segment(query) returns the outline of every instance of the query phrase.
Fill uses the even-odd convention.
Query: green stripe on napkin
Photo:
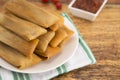
[[[24,75],[26,79],[26,80],[30,80],[30,78],[29,74],[24,74]]]
[[[58,74],[62,74],[62,72],[61,67],[59,67],[57,68]]]
[[[12,72],[14,80],[18,80],[17,73],[16,72]]]
[[[58,74],[62,74],[67,72],[67,69],[64,64],[60,66],[61,67],[56,68],[58,72]]]
[[[62,74],[62,71],[60,67],[59,67],[57,68],[56,68],[58,72],[58,74]]]
[[[24,80],[23,74],[22,73],[18,73],[19,78],[20,80]]]
[[[65,65],[64,64],[61,66],[64,72],[62,73],[66,73],[67,71],[67,69]]]
[[[2,80],[1,74],[0,76],[0,80]]]

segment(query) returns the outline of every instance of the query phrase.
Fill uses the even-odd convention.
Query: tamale
[[[63,28],[59,28],[55,33],[55,34],[54,38],[50,41],[50,45],[53,47],[56,47],[68,36],[66,32]]]
[[[12,1],[8,1],[5,6],[5,9],[11,12],[20,17],[32,22],[44,27],[45,28],[47,28],[56,23],[59,19],[58,17],[46,10],[44,10],[41,8],[25,0],[10,0]]]
[[[31,57],[37,45],[39,40],[37,39],[35,39],[31,41],[27,41],[23,39],[15,34],[14,34],[8,30],[4,28],[1,26],[0,27],[0,41],[6,44],[19,51],[23,54],[28,57]]]
[[[28,41],[32,40],[36,38],[41,35],[45,34],[47,31],[47,30],[37,25],[32,23],[19,18],[9,13],[4,14],[0,13],[0,24],[4,27],[10,30],[23,38]]]
[[[59,29],[59,28],[63,26],[63,24],[60,19],[58,22],[53,25],[49,27],[52,31],[55,31]]]
[[[40,53],[39,49],[38,51],[37,49],[35,53],[41,56],[45,57],[45,59],[48,59],[60,53],[61,49],[60,47],[50,47],[49,45],[44,53]]]
[[[7,61],[7,62],[20,69],[24,69],[34,65],[40,62],[42,59],[37,56],[38,55],[32,54],[32,58],[29,58],[23,55],[19,52],[12,48],[0,42],[0,57]]]
[[[54,12],[51,12],[60,18],[59,21],[56,22],[56,23],[49,27],[52,31],[56,31],[57,30],[64,25],[64,18],[60,15]]]
[[[52,39],[54,37],[55,33],[54,31],[48,31],[47,33],[43,35],[38,38],[39,40],[39,42],[36,48],[36,50],[38,50],[43,53],[43,51],[44,53],[49,43]]]
[[[64,29],[68,36],[58,45],[60,46],[64,45],[71,37],[74,33],[71,29],[67,28],[65,25],[61,27]]]

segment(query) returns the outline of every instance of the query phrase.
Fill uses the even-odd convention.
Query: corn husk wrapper
[[[46,10],[44,10],[41,8],[25,0],[12,0],[8,2],[7,2],[5,6],[5,9],[13,13],[18,16],[34,23],[44,27],[45,28],[47,28],[56,23],[59,19],[58,17],[51,13]]]
[[[37,25],[32,23],[19,18],[9,13],[4,14],[0,13],[0,24],[4,27],[10,30],[23,38],[28,41],[35,39],[40,36],[46,33],[47,31],[47,30]]]
[[[38,38],[39,40],[39,42],[36,48],[37,51],[38,49],[40,53],[44,53],[45,52],[47,48],[49,43],[55,35],[55,32],[53,31],[48,31],[47,33],[43,35]]]
[[[35,40],[29,41],[29,42],[25,40],[13,33],[6,29],[1,26],[0,27],[0,41],[6,44],[19,51],[24,55],[28,57],[32,57],[32,55],[37,45],[39,40],[37,39],[33,39]]]
[[[42,59],[37,56],[38,55],[32,54],[32,58],[29,58],[23,55],[19,52],[12,48],[0,42],[0,57],[7,61],[7,62],[11,64],[17,68],[21,69],[25,69],[39,63]]]

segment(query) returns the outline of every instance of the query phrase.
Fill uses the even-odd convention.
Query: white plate
[[[2,66],[2,67],[12,71],[24,73],[40,73],[48,71],[56,68],[63,64],[71,58],[75,52],[77,48],[78,44],[78,38],[77,33],[76,33],[74,28],[71,27],[73,26],[68,23],[70,22],[65,21],[65,25],[69,28],[73,30],[75,33],[71,38],[72,39],[68,39],[70,40],[62,47],[62,49],[61,53],[46,61],[44,61],[36,65],[26,69],[22,70],[20,70],[16,68],[2,59],[0,57],[0,66]]]

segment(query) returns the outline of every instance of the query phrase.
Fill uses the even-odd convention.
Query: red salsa
[[[102,4],[104,0],[76,0],[74,4],[73,3],[73,7],[77,8],[88,11],[89,12],[96,13]]]

